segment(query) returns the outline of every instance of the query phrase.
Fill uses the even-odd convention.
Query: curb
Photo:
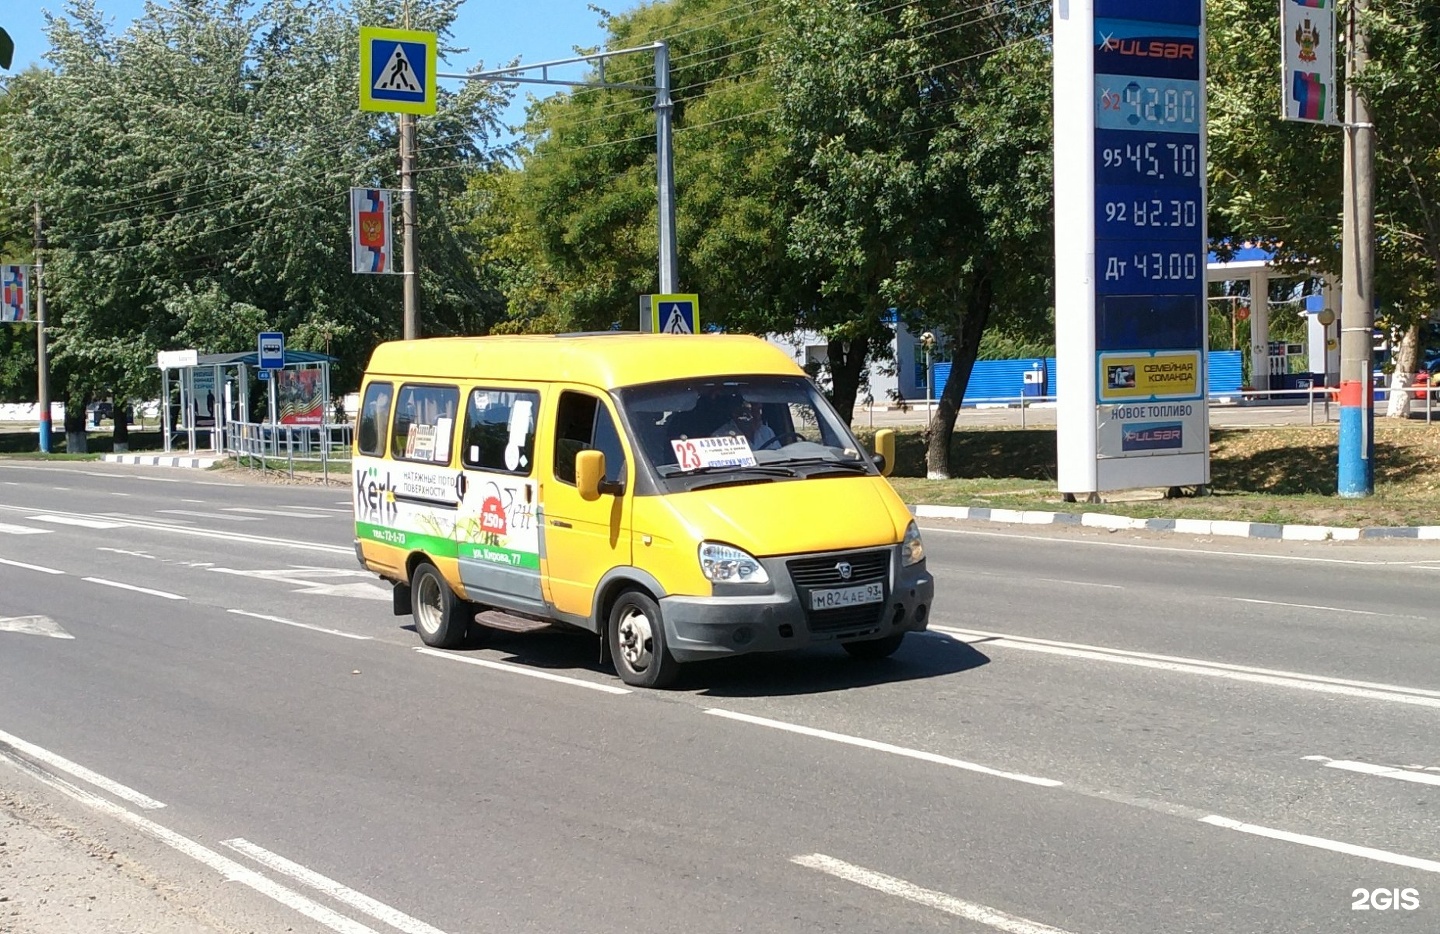
[[[108,463],[184,468],[207,469],[226,459],[221,457],[195,457],[117,454],[107,454],[102,456],[102,461]]]
[[[1352,541],[1364,539],[1395,539],[1440,540],[1440,526],[1384,527],[1367,527],[1363,528],[1276,524],[1227,520],[1206,520],[1175,518],[1158,518],[1144,519],[1101,513],[1072,513],[977,507],[958,507],[927,505],[909,506],[912,514],[918,518],[954,519],[1030,525],[1080,526],[1116,530],[1138,530],[1186,534],[1294,541]]]

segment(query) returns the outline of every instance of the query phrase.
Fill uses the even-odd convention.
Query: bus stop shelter
[[[250,422],[253,383],[268,380],[266,416],[257,420],[272,427],[297,418],[308,418],[310,409],[299,409],[300,404],[282,396],[281,388],[304,383],[320,401],[316,421],[295,423],[323,425],[329,422],[327,408],[330,403],[330,365],[338,359],[318,352],[286,350],[284,369],[268,371],[259,368],[258,349],[245,352],[197,355],[194,366],[161,367],[161,407],[165,452],[171,452],[177,440],[183,437],[190,454],[202,449],[201,438],[208,442],[203,448],[220,454],[224,449],[223,437],[228,424]],[[298,374],[307,374],[303,382]]]

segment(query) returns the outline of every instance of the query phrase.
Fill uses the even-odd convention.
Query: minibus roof
[[[749,335],[680,335],[628,332],[603,332],[553,335],[517,335],[438,338],[383,343],[374,350],[367,372],[371,375],[456,379],[493,379],[523,382],[568,382],[608,389],[682,378],[736,375],[805,375],[781,349]]]

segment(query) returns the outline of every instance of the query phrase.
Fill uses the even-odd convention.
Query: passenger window
[[[605,480],[613,482],[623,482],[626,474],[624,450],[615,424],[608,410],[597,398],[583,393],[564,392],[559,401],[554,462],[555,477],[573,486],[576,480],[576,455],[583,450],[599,450],[605,455],[606,467]]]
[[[397,399],[391,436],[391,452],[394,459],[446,464],[450,462],[456,410],[458,406],[459,390],[451,386],[403,385],[400,390]]]
[[[393,391],[391,384],[386,382],[374,382],[367,387],[362,403],[358,431],[358,442],[359,450],[362,455],[379,457],[383,456],[385,447],[385,431],[389,421],[390,407]]]
[[[509,473],[520,476],[529,476],[533,470],[535,418],[539,403],[539,393],[476,389],[471,392],[467,407],[463,438],[462,461],[469,468]]]

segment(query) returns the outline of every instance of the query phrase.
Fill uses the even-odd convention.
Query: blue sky
[[[573,46],[597,46],[604,35],[598,24],[598,15],[588,8],[586,0],[467,0],[461,8],[454,29],[456,44],[469,49],[461,58],[447,62],[442,70],[458,72],[482,61],[486,68],[499,67],[516,57],[530,63],[573,57]],[[32,64],[46,65],[43,58],[48,45],[45,36],[43,10],[63,11],[62,0],[43,0],[39,3],[6,3],[0,22],[16,43],[13,70],[18,72]],[[123,32],[143,9],[144,0],[97,0],[97,7],[112,21],[114,32]],[[502,118],[511,124],[521,122],[527,86],[521,85],[516,94],[517,104]],[[629,8],[632,4],[603,4],[615,13]],[[531,85],[528,91],[542,97],[548,90],[544,87]]]

